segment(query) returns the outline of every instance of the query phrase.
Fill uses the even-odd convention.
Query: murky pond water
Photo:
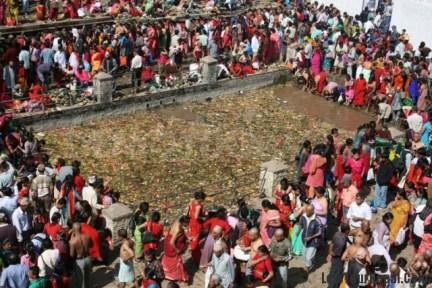
[[[95,174],[105,178],[117,190],[121,192],[123,201],[134,203],[145,200],[155,203],[158,207],[186,202],[195,188],[203,186],[206,191],[228,193],[219,199],[231,201],[234,196],[231,190],[233,176],[238,180],[236,191],[240,196],[257,190],[260,163],[276,158],[292,163],[300,143],[307,139],[315,143],[322,140],[332,127],[341,128],[342,137],[352,136],[353,131],[359,124],[372,120],[370,115],[328,102],[316,96],[303,93],[287,84],[253,91],[223,96],[208,102],[190,103],[93,122],[81,126],[49,131],[47,139],[47,148],[52,158],[61,156],[69,160],[79,159],[82,163],[82,171],[84,175]],[[177,208],[183,210],[181,204]]]

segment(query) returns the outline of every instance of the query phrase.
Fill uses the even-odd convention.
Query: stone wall
[[[108,103],[98,103],[82,106],[66,107],[59,111],[43,112],[37,112],[30,115],[18,115],[14,118],[21,124],[32,128],[36,131],[44,131],[57,128],[68,127],[75,125],[79,125],[94,120],[105,119],[109,117],[133,113],[139,111],[151,109],[191,101],[203,101],[207,99],[241,91],[253,90],[267,86],[277,84],[284,83],[289,80],[290,76],[289,72],[285,69],[251,75],[242,79],[234,79],[220,80],[213,84],[204,84],[182,88],[152,93],[142,93]]]

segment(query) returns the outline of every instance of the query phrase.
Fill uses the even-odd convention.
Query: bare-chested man
[[[118,231],[118,235],[122,242],[120,249],[120,266],[118,276],[118,282],[119,280],[118,288],[124,288],[129,283],[133,284],[135,278],[134,271],[133,258],[136,256],[133,249],[134,245],[133,241],[128,238],[126,229],[121,229]]]
[[[73,225],[69,242],[70,250],[70,257],[75,260],[72,275],[72,282],[71,287],[82,288],[91,288],[90,280],[90,276],[92,267],[91,259],[89,256],[89,250],[92,244],[91,240],[89,236],[81,233],[81,224],[77,222],[73,224]]]
[[[414,278],[420,278],[424,275],[429,272],[431,267],[432,261],[432,250],[427,250],[423,253],[419,253],[415,255],[410,264],[408,269],[411,274]]]
[[[349,234],[349,236],[353,237],[353,239],[357,238],[361,238],[357,240],[362,243],[360,244],[364,247],[367,247],[369,244],[369,240],[371,239],[372,233],[370,226],[370,221],[366,220],[362,220],[361,222],[361,226],[359,228],[351,230]]]
[[[361,251],[365,250],[367,254],[366,257],[366,261],[370,263],[370,258],[368,253],[366,249],[364,248],[368,247],[364,245],[365,239],[364,237],[360,237],[356,236],[355,235],[353,244],[347,247],[341,258],[342,261],[348,261],[355,258],[357,254],[357,253],[360,249]]]

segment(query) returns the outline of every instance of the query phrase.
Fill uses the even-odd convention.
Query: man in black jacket
[[[395,172],[394,166],[389,159],[389,155],[385,152],[381,157],[379,166],[377,171],[376,178],[375,196],[374,201],[374,207],[379,208],[386,208],[387,202],[387,195],[389,183],[391,179]]]

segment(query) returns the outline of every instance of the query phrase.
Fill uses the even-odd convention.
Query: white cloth
[[[131,65],[131,70],[136,69],[138,69],[142,67],[142,57],[140,55],[136,55],[132,58]]]
[[[51,220],[52,217],[54,213],[58,212],[61,216],[58,224],[62,226],[63,227],[67,227],[67,221],[63,214],[63,209],[60,209],[56,207],[56,205],[52,206],[54,207],[51,207],[49,215],[50,223],[52,223]]]
[[[97,203],[98,202],[98,198],[97,193],[94,189],[94,188],[90,186],[87,186],[83,188],[82,194],[83,200],[87,201],[89,203],[92,208],[99,209],[103,209],[104,207],[104,206]]]
[[[356,202],[353,202],[350,206],[347,213],[347,217],[350,221],[350,226],[353,228],[359,228],[361,225],[361,221],[356,221],[352,220],[352,216],[353,217],[363,218],[370,221],[372,218],[372,214],[370,206],[364,202],[359,206]]]
[[[39,276],[41,277],[45,277],[49,271],[54,271],[56,266],[58,263],[60,259],[60,255],[59,250],[55,249],[47,249],[38,257],[37,264],[40,270]]]
[[[389,269],[390,265],[393,261],[390,256],[386,248],[378,243],[374,243],[374,244],[368,247],[368,251],[370,256],[372,257],[373,255],[384,256],[384,257],[386,260],[387,264],[387,268],[386,272],[382,273],[375,271],[377,274],[384,275],[389,275],[390,273]]]
[[[410,129],[411,129],[416,133],[420,133],[421,130],[423,126],[423,118],[417,113],[413,113],[407,117],[407,121]]]
[[[416,214],[413,225],[413,231],[414,235],[418,236],[418,237],[422,238],[424,234],[424,221],[420,219],[419,215],[417,214]],[[424,204],[423,204],[416,207],[416,211],[420,212],[424,209],[426,205]]]

